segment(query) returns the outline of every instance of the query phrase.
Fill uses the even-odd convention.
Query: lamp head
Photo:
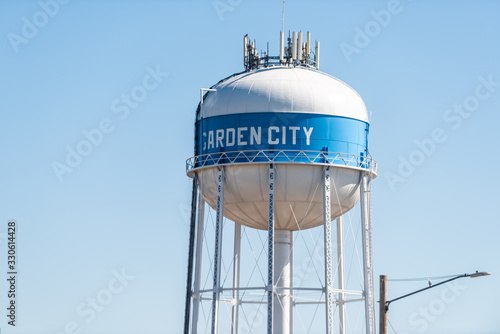
[[[476,271],[475,273],[471,274],[468,275],[472,278],[474,278],[483,276],[487,276],[492,274],[489,272],[480,272]]]

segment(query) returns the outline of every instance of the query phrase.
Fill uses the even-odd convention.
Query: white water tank
[[[268,230],[268,170],[270,162],[274,164],[276,171],[275,202],[275,229],[292,231],[311,228],[323,224],[323,190],[321,183],[324,168],[330,166],[332,195],[331,202],[331,220],[350,210],[359,201],[359,186],[362,172],[372,168],[368,152],[368,134],[369,126],[366,108],[360,96],[348,85],[333,77],[318,71],[302,67],[277,66],[243,73],[219,83],[206,95],[197,118],[196,131],[196,156],[188,160],[188,175],[198,174],[200,181],[200,189],[206,201],[213,209],[216,205],[217,189],[216,175],[219,168],[224,169],[225,181],[224,216],[237,223],[259,229]]]

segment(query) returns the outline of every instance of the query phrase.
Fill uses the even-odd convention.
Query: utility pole
[[[380,275],[380,301],[379,306],[380,310],[379,315],[379,334],[387,334],[387,313],[388,309],[387,304],[387,276],[385,275]]]

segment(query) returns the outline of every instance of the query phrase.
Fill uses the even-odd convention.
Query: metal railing
[[[356,155],[344,153],[337,153],[321,151],[289,150],[250,150],[246,151],[218,152],[195,156],[186,160],[186,171],[188,174],[192,171],[208,167],[245,164],[264,164],[268,163],[281,164],[301,164],[324,165],[339,167],[344,167],[364,170],[370,173],[371,177],[376,177],[378,168],[376,161],[370,157]]]

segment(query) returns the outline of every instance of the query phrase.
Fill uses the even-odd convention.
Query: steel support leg
[[[195,232],[196,220],[196,211],[197,189],[198,186],[196,174],[193,179],[192,192],[191,206],[190,229],[188,260],[187,278],[186,291],[185,314],[184,323],[184,333],[188,334],[189,330],[191,308],[192,292],[193,265],[194,249]]]
[[[333,292],[332,261],[331,238],[331,198],[330,175],[330,170],[327,166],[324,171],[323,189],[324,219],[324,245],[325,267],[325,300],[326,322],[326,334],[333,334],[333,321],[334,305]]]
[[[191,330],[191,334],[197,334],[198,326],[199,310],[201,299],[200,292],[200,282],[201,274],[202,258],[204,222],[204,214],[205,202],[202,195],[203,189],[200,189],[198,196],[198,209],[196,242],[195,269],[194,285],[193,290],[193,312]],[[203,186],[202,179],[202,171],[199,176],[199,180],[200,188],[204,187]]]
[[[273,334],[273,322],[274,300],[274,257],[274,196],[275,174],[275,170],[273,164],[269,164],[268,197],[268,282],[267,291],[268,295],[267,306],[267,334]]]
[[[373,275],[372,244],[371,207],[370,209],[371,201],[371,184],[368,174],[363,173],[361,180],[361,211],[362,231],[363,253],[364,281],[365,314],[366,328],[366,334],[375,334],[375,305],[374,298]]]
[[[233,293],[232,316],[232,327],[231,334],[238,334],[238,314],[240,301],[239,300],[239,289],[238,291],[240,280],[240,259],[241,237],[241,224],[235,223],[234,245],[233,268]]]
[[[289,317],[290,321],[289,322],[289,334],[293,334],[293,310],[294,306],[293,293],[293,279],[294,275],[293,268],[294,264],[293,257],[293,231],[290,231],[290,254],[289,258],[290,266],[290,289],[291,287],[290,294],[290,306]]]
[[[219,310],[220,288],[220,282],[222,241],[223,219],[224,195],[224,177],[223,170],[219,170],[217,174],[217,193],[216,216],[215,246],[214,259],[213,293],[212,304],[212,316],[211,333],[214,334],[218,333],[218,314]]]
[[[343,216],[337,217],[337,240],[338,278],[338,289],[341,291],[345,290],[344,258],[343,220]],[[346,334],[346,316],[345,293],[343,292],[339,292],[338,302],[339,320],[339,334]]]

